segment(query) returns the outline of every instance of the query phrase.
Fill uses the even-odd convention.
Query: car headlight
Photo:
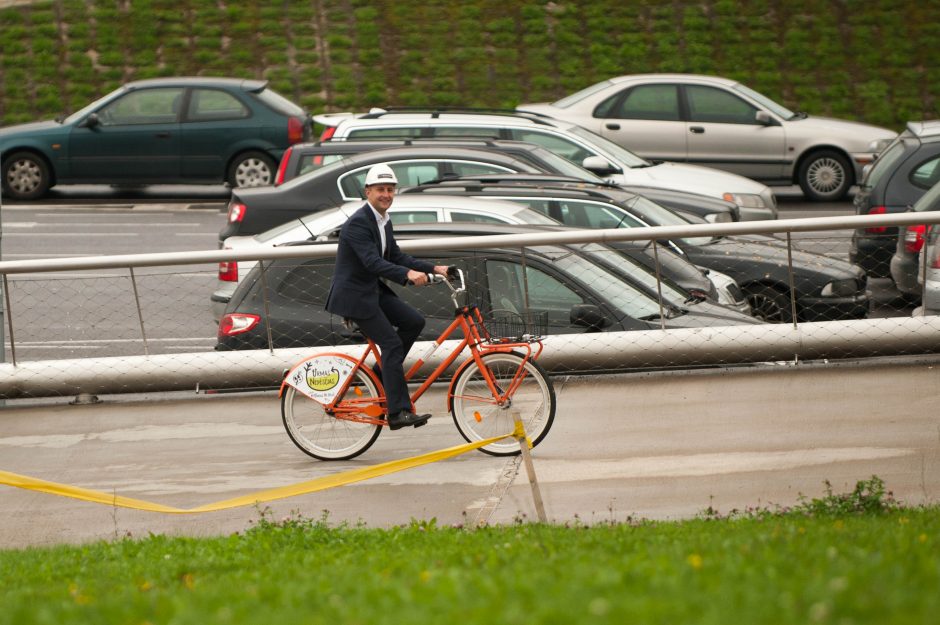
[[[730,212],[719,212],[717,213],[710,213],[705,216],[705,220],[710,223],[726,223],[733,222],[732,216]]]
[[[762,208],[766,207],[765,201],[760,195],[754,194],[724,193],[722,198],[727,201],[732,202],[743,208]]]
[[[821,290],[821,295],[827,297],[835,296],[837,297],[854,296],[858,289],[858,286],[855,279],[844,279],[830,282]]]

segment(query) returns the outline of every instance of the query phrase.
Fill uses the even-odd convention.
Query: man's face
[[[373,207],[380,213],[384,215],[392,203],[397,185],[380,183],[365,187],[366,198]]]

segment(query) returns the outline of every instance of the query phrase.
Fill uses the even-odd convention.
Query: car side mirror
[[[584,327],[591,331],[599,331],[611,325],[611,321],[602,312],[598,306],[590,304],[575,304],[570,311],[570,322],[572,325]]]
[[[758,123],[765,126],[769,126],[778,125],[776,121],[767,112],[762,110],[758,110],[755,115],[755,118]]]
[[[90,113],[79,125],[79,127],[92,128],[96,127],[100,125],[100,120],[96,113]]]
[[[584,169],[586,169],[600,176],[622,173],[620,169],[615,166],[602,156],[594,155],[584,158],[581,165]]]

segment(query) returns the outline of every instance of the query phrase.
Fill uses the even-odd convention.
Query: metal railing
[[[319,350],[337,351],[336,346],[276,348],[269,332],[267,350],[212,351],[207,335],[205,350],[162,353],[154,346],[170,340],[157,322],[173,314],[173,285],[160,285],[169,274],[142,275],[142,269],[195,266],[231,261],[323,258],[335,255],[335,244],[294,246],[242,252],[223,250],[0,262],[6,313],[5,320],[9,361],[0,365],[0,398],[116,393],[204,388],[227,389],[278,385],[282,371],[298,359]],[[552,371],[605,371],[651,367],[688,367],[782,360],[851,357],[940,352],[940,317],[847,320],[807,323],[797,321],[792,262],[787,264],[790,276],[792,324],[727,326],[639,331],[557,335],[548,337],[542,363]],[[785,233],[788,260],[795,248],[790,234],[874,227],[940,223],[940,213],[909,213],[886,216],[829,217],[772,221],[607,230],[573,230],[479,237],[454,237],[401,241],[401,248],[413,254],[430,251],[487,249],[594,242],[657,241],[686,237]],[[125,355],[84,358],[57,348],[66,343],[40,322],[27,322],[29,308],[56,313],[57,307],[40,299],[55,276],[54,290],[73,286],[73,300],[94,296],[85,293],[82,281],[101,280],[101,274],[76,276],[76,272],[113,270],[103,278],[128,281],[129,304],[120,312],[122,329],[137,328],[121,340],[140,349]],[[42,347],[53,352],[53,357],[25,358],[25,349],[33,336],[43,336]],[[159,317],[149,312],[143,301],[155,292],[168,300]],[[37,281],[25,304],[13,296],[17,281]],[[204,270],[184,275],[198,275],[201,287],[214,285],[215,272]],[[55,332],[66,333],[76,324],[55,319]],[[113,294],[101,294],[102,306],[116,306]],[[79,311],[74,317],[81,322],[95,314]],[[359,347],[339,347],[341,351],[359,352]],[[419,344],[412,353],[422,352]]]

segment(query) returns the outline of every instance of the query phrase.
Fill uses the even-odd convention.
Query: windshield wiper
[[[807,113],[801,111],[797,111],[787,120],[794,120],[805,119],[809,116],[808,115]]]

